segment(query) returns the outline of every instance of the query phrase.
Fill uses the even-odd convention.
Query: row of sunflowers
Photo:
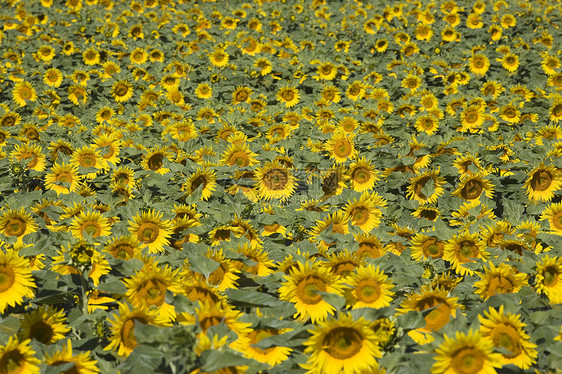
[[[366,2],[358,1],[250,1],[246,2],[167,0],[11,0],[0,11],[0,342],[0,373],[127,373],[135,371],[162,373],[481,373],[555,373],[562,370],[562,194],[562,118],[561,7],[559,2],[510,0]]]

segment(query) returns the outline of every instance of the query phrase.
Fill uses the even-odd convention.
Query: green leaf
[[[201,353],[201,359],[203,363],[201,370],[205,372],[215,372],[223,368],[233,366],[240,366],[247,365],[253,361],[239,355],[225,351],[207,350]]]
[[[234,289],[227,289],[226,294],[228,297],[229,301],[238,306],[243,307],[252,307],[275,306],[280,306],[284,304],[284,302],[273,296],[266,293],[248,290]]]

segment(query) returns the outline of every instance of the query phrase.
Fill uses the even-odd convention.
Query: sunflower
[[[431,374],[469,374],[496,374],[495,367],[502,367],[501,360],[501,355],[498,353],[493,353],[493,344],[491,340],[482,337],[479,331],[474,331],[471,329],[467,334],[457,331],[454,340],[445,334],[445,340],[435,351],[437,355],[431,370]]]
[[[562,118],[562,98],[558,97],[556,97],[553,101],[550,109],[549,110],[549,116],[550,120],[556,123],[558,123]]]
[[[489,180],[485,178],[486,172],[478,172],[478,173],[467,175],[461,179],[461,181],[457,188],[452,194],[453,196],[457,196],[465,200],[471,201],[472,200],[478,200],[483,192],[488,198],[493,198],[494,190],[494,186]]]
[[[92,146],[84,146],[74,152],[71,159],[71,165],[78,167],[85,168],[94,168],[98,170],[105,170],[109,168],[105,160],[101,157],[100,153],[97,149]],[[85,177],[87,179],[92,179],[96,177],[98,173],[94,170],[93,172],[87,173]]]
[[[441,211],[437,208],[429,206],[419,206],[415,211],[411,213],[412,216],[418,218],[422,218],[433,222],[437,220],[441,215]]]
[[[365,96],[366,92],[366,88],[364,84],[360,81],[355,81],[349,85],[345,92],[347,98],[353,101],[356,101],[361,99]]]
[[[14,252],[7,252],[9,253],[0,252],[0,314],[3,314],[8,306],[13,307],[22,303],[25,297],[33,298],[35,285],[32,276],[28,261]]]
[[[321,257],[324,257],[328,260],[322,262],[321,265],[327,267],[332,273],[341,278],[344,278],[349,275],[356,270],[356,268],[364,264],[364,258],[361,258],[350,252],[346,249],[338,252],[329,253],[326,257],[323,253]],[[318,257],[322,251],[326,251],[327,247],[319,243],[319,250],[318,254],[312,256]]]
[[[115,258],[119,259],[128,260],[133,258],[137,258],[140,254],[140,243],[132,236],[122,236],[118,237],[113,237],[110,241],[105,244],[104,251],[110,254]]]
[[[364,157],[362,157],[355,161],[351,164],[346,174],[349,181],[353,190],[359,192],[363,192],[372,189],[379,178],[376,171],[369,160]]]
[[[116,135],[112,134],[102,134],[95,138],[94,143],[95,144],[94,148],[99,151],[102,158],[106,163],[110,163],[114,165],[119,164],[119,157],[121,140],[118,139]]]
[[[135,323],[136,322],[158,326],[162,326],[166,323],[159,315],[157,311],[152,309],[132,309],[125,303],[119,303],[119,311],[108,320],[111,326],[111,335],[110,342],[103,350],[112,350],[116,351],[118,355],[127,357],[138,345],[137,340],[134,333]]]
[[[196,96],[199,98],[204,99],[208,99],[212,97],[212,90],[211,86],[207,83],[200,83],[197,87],[195,91]]]
[[[479,53],[475,53],[468,59],[469,65],[469,69],[472,73],[480,76],[484,76],[490,67],[490,63],[488,58],[486,55]]]
[[[109,220],[98,211],[94,211],[86,212],[82,211],[74,218],[70,226],[70,230],[74,238],[79,239],[84,239],[88,236],[93,238],[111,236],[111,230]]]
[[[341,314],[338,319],[331,319],[319,324],[309,331],[311,335],[304,344],[306,347],[304,353],[309,355],[307,363],[300,365],[310,373],[320,373],[331,374],[342,373],[349,374],[363,372],[368,372],[378,366],[376,359],[382,355],[377,343],[377,337],[367,322],[362,317],[356,320],[349,314]]]
[[[238,86],[232,94],[232,104],[235,105],[241,103],[247,103],[250,99],[250,97],[253,92],[254,91],[250,88],[245,86]]]
[[[232,144],[223,152],[221,162],[226,165],[233,166],[241,167],[252,166],[258,163],[258,161],[256,158],[257,154],[251,151],[250,147],[245,143],[240,144]]]
[[[336,66],[332,63],[330,62],[326,62],[328,63],[323,63],[318,66],[317,70],[318,78],[322,80],[329,80],[329,81],[333,80],[336,76],[338,71]]]
[[[163,213],[151,210],[137,214],[129,224],[129,231],[142,245],[148,247],[149,253],[157,253],[162,252],[166,249],[163,247],[169,244],[168,240],[172,233],[171,227],[168,220],[162,220]]]
[[[254,179],[256,183],[254,188],[261,198],[266,200],[277,199],[283,201],[289,198],[295,191],[297,184],[296,179],[291,172],[290,169],[281,164],[279,160],[276,159],[272,162],[268,162],[263,166],[256,169]]]
[[[19,342],[17,336],[14,335],[9,337],[5,345],[0,345],[0,372],[3,374],[40,374],[40,361],[34,357],[35,352],[30,345],[30,339]]]
[[[490,268],[485,268],[483,273],[480,274],[481,279],[473,284],[476,289],[475,293],[479,294],[481,298],[485,300],[497,294],[510,293],[517,293],[524,286],[528,285],[527,280],[528,276],[524,273],[519,272],[517,269],[502,262],[497,268],[493,263],[489,263]]]
[[[112,85],[111,92],[112,97],[114,98],[116,102],[120,103],[128,101],[133,95],[133,87],[128,81],[124,80],[119,80],[121,81],[117,81]]]
[[[371,230],[379,225],[382,217],[381,208],[386,206],[387,201],[376,193],[364,192],[361,196],[359,200],[349,201],[344,209],[349,218],[351,224],[357,227],[364,232],[370,232]]]
[[[445,247],[445,243],[441,241],[436,237],[432,236],[431,237],[421,233],[416,233],[411,239],[411,257],[416,261],[422,261],[430,258],[434,259],[438,258],[442,258],[444,253]]]
[[[61,72],[58,69],[54,68],[49,68],[45,73],[43,77],[43,79],[44,83],[51,87],[53,87],[58,88],[61,84],[63,80],[63,76]]]
[[[562,203],[552,203],[545,209],[543,211],[541,215],[541,220],[548,220],[549,226],[550,224],[550,229],[551,233],[558,235],[562,235]]]
[[[457,128],[457,131],[464,132],[476,132],[481,127],[485,120],[485,116],[484,109],[480,106],[472,105],[463,110],[460,117],[461,121],[461,127]]]
[[[36,92],[33,86],[29,83],[25,81],[19,81],[14,87],[12,94],[13,99],[15,103],[22,107],[26,106],[28,101],[34,102],[37,98]]]
[[[341,94],[339,90],[336,86],[332,85],[325,85],[321,92],[320,91],[321,99],[324,102],[331,103],[329,102],[338,103],[341,99]]]
[[[63,245],[56,256],[53,256],[53,260],[51,270],[62,275],[71,274],[80,274],[85,270],[89,270],[89,278],[92,279],[94,286],[98,286],[101,276],[109,274],[111,267],[106,258],[93,246],[83,241],[80,241],[67,247]]]
[[[239,279],[238,273],[241,271],[235,267],[233,260],[226,258],[222,249],[216,250],[209,249],[205,255],[205,256],[219,264],[216,270],[215,270],[209,274],[207,280],[208,284],[214,287],[219,291],[224,291],[230,288],[237,288],[238,285],[236,281]],[[198,275],[194,275],[194,277],[199,277]]]
[[[281,87],[278,91],[276,95],[276,99],[280,102],[284,104],[288,108],[294,107],[298,103],[300,99],[300,94],[297,88],[290,86],[284,86],[286,87]]]
[[[448,296],[448,291],[441,289],[433,289],[427,286],[422,286],[419,292],[408,295],[407,299],[402,302],[397,310],[399,314],[404,314],[410,311],[424,311],[433,308],[435,308],[425,316],[425,326],[409,332],[408,335],[419,344],[423,344],[433,341],[431,333],[440,329],[450,321],[451,317],[455,317],[458,306],[457,302],[458,298]]]
[[[312,323],[320,322],[325,320],[329,314],[333,314],[336,308],[329,304],[319,292],[326,292],[343,296],[343,287],[340,280],[325,267],[321,266],[317,263],[308,261],[304,263],[300,262],[291,270],[289,275],[284,276],[286,281],[282,283],[279,289],[280,299],[294,303],[297,312],[294,316],[304,320],[311,319]]]
[[[562,257],[551,257],[547,255],[538,262],[536,264],[535,287],[539,293],[544,294],[549,298],[551,304],[558,304],[562,303]]]
[[[515,54],[510,52],[505,54],[502,58],[497,58],[496,60],[501,63],[503,68],[507,70],[508,72],[513,73],[518,69],[520,63],[519,62],[519,57]]]
[[[349,233],[349,215],[342,211],[335,211],[324,219],[317,221],[315,226],[311,228],[310,232],[312,241],[316,241],[318,236],[325,232],[328,235],[336,233],[339,234],[344,235]],[[327,230],[331,227],[331,231]]]
[[[221,49],[217,49],[209,55],[209,59],[212,65],[220,68],[225,66],[227,65],[229,60],[229,56],[225,51]]]
[[[22,206],[19,210],[11,209],[5,210],[0,218],[0,232],[6,236],[11,237],[15,237],[18,245],[23,244],[23,236],[36,232],[38,228],[36,222],[29,213],[28,214]]]
[[[171,169],[164,167],[164,161],[170,157],[170,154],[166,148],[160,147],[156,147],[148,150],[147,153],[143,155],[141,163],[141,167],[145,170],[150,170],[156,173],[163,175],[169,172]]]
[[[268,253],[257,243],[253,242],[256,244],[249,244],[245,243],[237,248],[235,252],[242,254],[245,258],[249,260],[252,265],[246,263],[242,263],[241,270],[254,275],[261,277],[269,275],[273,273],[274,262],[269,259]]]
[[[522,369],[528,369],[536,362],[537,356],[536,345],[530,342],[530,338],[523,328],[527,325],[521,321],[521,316],[517,314],[505,313],[503,304],[498,311],[491,307],[488,312],[484,311],[484,316],[480,315],[478,317],[481,325],[480,330],[482,337],[490,339],[495,347],[508,351],[502,354],[499,360],[502,365],[506,365],[513,364]]]
[[[439,176],[439,169],[431,170],[421,173],[416,172],[416,175],[410,179],[410,183],[407,188],[407,195],[409,199],[418,201],[420,204],[424,204],[428,203],[432,204],[436,202],[439,196],[441,196],[444,192],[443,186],[445,183],[445,179]]]
[[[431,115],[422,115],[417,118],[415,123],[415,127],[418,132],[424,132],[431,135],[438,131],[439,123],[438,119]]]
[[[463,266],[463,264],[474,262],[474,259],[486,259],[489,253],[485,251],[485,244],[479,238],[478,233],[461,232],[449,240],[445,245],[443,259],[450,262],[457,273],[461,275],[472,275],[476,272],[467,267]]]
[[[365,266],[361,266],[355,269],[355,272],[351,273],[344,279],[344,283],[351,288],[345,290],[345,296],[347,300],[347,305],[352,307],[352,309],[368,307],[369,308],[381,308],[389,306],[394,294],[391,289],[395,286],[387,280],[387,276],[376,266],[370,264]]]
[[[166,293],[171,292],[175,294],[181,292],[177,278],[177,271],[172,271],[169,265],[165,266],[159,266],[158,262],[148,258],[142,268],[129,278],[123,280],[127,290],[126,296],[128,301],[134,308],[143,309],[147,308],[157,310],[160,317],[167,322],[172,322],[175,318],[176,314],[174,306],[165,301]]]
[[[134,176],[134,171],[127,166],[121,166],[115,169],[114,169],[112,173],[111,178],[112,183],[121,184],[132,188],[136,186],[136,182]]]
[[[562,175],[558,169],[552,166],[546,166],[542,163],[532,171],[525,183],[525,187],[527,188],[527,195],[529,199],[536,202],[541,201],[550,201],[555,195],[555,191],[559,190],[562,186]]]
[[[289,328],[282,329],[263,327],[253,327],[251,332],[248,335],[248,345],[237,347],[237,350],[243,353],[247,357],[269,365],[272,367],[279,364],[287,359],[293,350],[291,348],[277,345],[274,345],[263,349],[254,345],[259,343],[266,338],[278,336],[293,330]]]
[[[402,80],[401,85],[402,87],[410,89],[410,92],[415,92],[420,88],[422,84],[422,79],[418,76],[413,74],[409,74]]]
[[[21,328],[20,337],[23,339],[34,339],[43,344],[50,345],[63,338],[72,329],[65,324],[65,320],[64,311],[55,309],[50,306],[39,306],[38,309],[23,315],[23,319],[21,323]]]
[[[199,188],[201,188],[201,196],[203,200],[208,200],[212,195],[215,189],[217,184],[216,180],[217,180],[216,172],[207,168],[199,169],[189,177],[186,181],[182,186],[182,190],[186,192],[187,195],[191,195]]]
[[[272,64],[267,58],[259,58],[257,59],[256,59],[253,65],[255,68],[259,69],[259,74],[260,72],[261,76],[265,76],[272,72],[273,65]]]
[[[348,135],[342,131],[336,131],[332,136],[324,145],[324,150],[329,152],[330,158],[332,158],[338,163],[344,163],[349,159],[353,159],[357,155],[357,151],[353,140],[353,135]]]

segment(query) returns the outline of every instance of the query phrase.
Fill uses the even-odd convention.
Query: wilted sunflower
[[[539,293],[545,294],[549,299],[551,304],[558,304],[562,303],[562,257],[551,257],[547,255],[538,262],[536,264],[535,287]]]
[[[344,279],[344,283],[351,288],[345,290],[345,295],[348,304],[352,309],[368,307],[371,308],[382,308],[388,306],[393,299],[394,292],[390,290],[395,286],[387,280],[387,276],[376,266],[371,264],[358,267],[355,272],[351,273]]]
[[[0,372],[3,374],[40,374],[40,366],[39,368],[40,361],[34,357],[36,353],[29,344],[30,339],[19,342],[17,336],[14,335],[9,337],[7,342],[3,345],[0,346]]]
[[[338,319],[331,319],[318,325],[309,331],[312,334],[304,344],[306,348],[304,353],[309,355],[307,363],[300,365],[310,373],[318,373],[333,374],[340,373],[351,374],[363,372],[370,372],[378,366],[376,359],[381,357],[381,352],[377,343],[377,337],[367,322],[362,317],[355,321],[350,314],[341,314]]]
[[[368,161],[365,157],[361,157],[356,161],[352,163],[347,171],[346,175],[351,185],[352,189],[358,192],[363,192],[372,189],[379,178],[376,171],[369,160]]]
[[[290,275],[285,275],[286,280],[279,289],[280,299],[294,303],[294,305],[297,311],[296,316],[303,320],[311,319],[312,323],[320,322],[325,320],[329,314],[333,314],[336,308],[329,304],[319,292],[326,292],[343,296],[343,287],[340,281],[327,268],[323,267],[316,263],[307,262],[303,263],[299,262],[290,272]]]
[[[88,212],[81,211],[73,220],[70,226],[70,230],[73,236],[77,239],[83,239],[87,236],[94,238],[101,236],[110,236],[111,232],[109,220],[98,211],[96,210]]]
[[[203,200],[208,200],[212,195],[215,189],[217,184],[216,179],[217,181],[216,171],[206,168],[200,168],[194,173],[190,176],[182,186],[182,191],[185,191],[187,195],[191,195],[199,188],[201,188],[201,196]]]
[[[268,162],[263,166],[256,169],[254,179],[256,183],[254,187],[261,198],[266,200],[277,199],[283,201],[289,198],[293,193],[296,188],[296,179],[291,172],[290,169],[281,164],[279,160],[277,159],[272,162]]]
[[[159,317],[168,322],[172,322],[175,318],[176,314],[174,306],[165,301],[166,292],[178,293],[181,291],[177,279],[177,270],[173,272],[169,265],[163,266],[159,266],[158,262],[153,260],[152,258],[148,258],[145,263],[142,269],[136,272],[130,277],[122,280],[127,288],[127,299],[133,307],[141,309],[148,308],[158,311]]]
[[[439,196],[441,196],[444,192],[443,186],[445,183],[445,179],[439,176],[439,169],[434,170],[429,170],[422,173],[416,172],[416,175],[410,179],[410,183],[407,188],[407,194],[409,199],[418,201],[420,204],[424,204],[428,203],[432,204],[436,202]]]
[[[472,234],[468,232],[462,232],[451,238],[446,244],[443,259],[450,262],[456,273],[463,275],[473,275],[475,272],[467,267],[463,266],[463,264],[474,262],[475,259],[485,259],[490,254],[485,251],[485,244],[480,240],[477,232]]]
[[[32,101],[32,102],[36,101],[37,97],[36,91],[31,84],[25,81],[21,81],[16,84],[12,92],[12,96],[15,103],[22,107],[26,106],[28,101]]]
[[[370,232],[371,230],[379,225],[382,217],[381,207],[385,207],[388,202],[376,193],[363,192],[359,200],[349,201],[346,205],[344,209],[349,218],[351,225],[358,227],[364,232]]]
[[[162,220],[163,213],[150,210],[136,215],[131,222],[129,220],[129,232],[140,242],[142,246],[147,246],[149,253],[156,253],[165,251],[164,246],[170,244],[168,240],[172,233],[171,227],[168,220]]]
[[[357,155],[357,151],[353,140],[353,135],[349,135],[342,131],[336,131],[332,136],[324,145],[324,150],[330,153],[328,155],[338,163],[344,163],[349,159],[353,159]]]
[[[445,334],[445,341],[436,350],[435,362],[431,370],[431,374],[469,374],[496,374],[495,368],[502,366],[501,361],[501,355],[498,353],[493,353],[493,345],[492,341],[481,336],[480,332],[471,330],[467,334],[457,331],[454,340]]]
[[[452,194],[453,196],[457,196],[465,200],[475,200],[479,199],[483,192],[488,198],[493,198],[494,190],[494,186],[489,180],[485,178],[486,172],[479,172],[477,173],[471,174],[464,176],[454,192]]]
[[[120,81],[116,81],[113,85],[111,89],[111,94],[115,101],[119,103],[127,101],[133,96],[133,87],[128,81],[122,80]]]
[[[72,329],[64,323],[66,319],[63,310],[59,310],[55,309],[50,306],[39,306],[38,309],[23,315],[23,319],[21,323],[21,330],[20,335],[22,339],[34,339],[43,344],[50,345],[63,338]]]
[[[551,232],[557,235],[562,235],[562,203],[552,203],[545,209],[543,211],[541,215],[541,220],[548,220]]]
[[[2,315],[8,306],[13,307],[22,303],[25,297],[33,298],[35,285],[29,266],[29,262],[23,257],[19,257],[18,253],[12,252],[5,253],[0,251],[0,313]]]
[[[112,334],[110,342],[103,350],[114,350],[118,355],[127,357],[138,345],[134,332],[135,322],[157,326],[161,326],[166,323],[162,320],[157,311],[150,309],[143,309],[135,308],[131,309],[126,303],[119,303],[119,309],[118,313],[113,314],[112,318],[108,319]]]
[[[501,262],[497,268],[491,261],[488,268],[484,268],[484,273],[480,273],[481,280],[475,282],[474,286],[476,289],[475,293],[480,295],[481,298],[485,300],[497,294],[510,293],[516,293],[524,286],[528,285],[527,280],[528,276],[524,273],[520,272],[514,267]]]
[[[438,331],[450,321],[451,317],[455,317],[458,306],[457,302],[458,298],[449,296],[447,291],[443,289],[433,289],[423,285],[419,292],[410,294],[407,299],[402,302],[398,311],[401,315],[410,311],[423,311],[431,308],[435,308],[425,316],[425,326],[409,332],[408,335],[419,344],[424,344],[430,342],[434,339],[430,334],[434,331]]]
[[[23,244],[22,240],[25,235],[36,232],[38,227],[35,221],[29,213],[28,214],[22,206],[19,210],[11,209],[5,210],[0,218],[0,232],[6,236],[11,237],[15,237],[17,240],[17,244]]]
[[[411,238],[411,257],[416,261],[422,261],[430,258],[434,259],[443,257],[445,247],[445,243],[441,241],[436,237],[432,236],[431,237],[421,233],[416,233],[414,237]]]
[[[546,166],[541,163],[540,165],[531,171],[528,178],[525,183],[525,187],[527,188],[527,195],[530,200],[535,201],[550,201],[555,195],[555,191],[559,190],[562,186],[562,175],[557,167],[551,166]]]
[[[530,342],[530,337],[524,330],[526,324],[521,321],[521,316],[517,314],[505,313],[502,304],[497,311],[490,306],[489,311],[484,311],[484,316],[480,315],[478,317],[481,325],[480,332],[484,338],[489,338],[492,342],[494,347],[503,349],[508,352],[501,354],[500,361],[502,365],[506,365],[513,364],[522,369],[527,369],[536,362],[537,356],[536,345]]]

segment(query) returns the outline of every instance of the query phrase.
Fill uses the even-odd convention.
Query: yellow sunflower
[[[536,345],[530,342],[530,338],[523,328],[527,325],[521,321],[521,316],[517,314],[505,313],[502,304],[497,311],[490,306],[489,311],[484,311],[484,316],[480,315],[478,317],[481,325],[480,330],[482,337],[490,339],[496,348],[502,348],[508,352],[501,354],[500,363],[503,365],[513,364],[522,369],[528,369],[536,362],[537,356]]]
[[[309,355],[307,363],[301,365],[308,373],[321,374],[330,374],[343,373],[347,374],[369,372],[378,367],[376,359],[381,357],[381,352],[377,342],[377,337],[367,322],[362,317],[356,320],[349,314],[341,314],[338,319],[331,319],[319,324],[309,331],[312,334],[304,344],[306,347],[304,353]]]
[[[398,313],[403,314],[412,311],[422,311],[433,308],[435,308],[425,316],[425,326],[409,332],[408,335],[419,344],[424,344],[435,340],[430,334],[434,331],[438,331],[450,321],[451,317],[455,317],[458,306],[457,302],[458,298],[449,296],[447,291],[443,289],[433,289],[427,286],[423,286],[419,292],[410,294],[407,299],[402,302],[399,309],[397,309]]]
[[[336,66],[332,63],[330,62],[326,62],[328,63],[323,63],[318,66],[317,70],[318,78],[322,80],[329,80],[329,81],[333,80],[336,76],[338,71]]]
[[[258,243],[254,242],[256,244],[249,244],[245,243],[237,248],[235,252],[242,254],[246,258],[252,263],[255,263],[255,265],[251,265],[243,263],[240,269],[248,273],[261,277],[269,275],[273,273],[274,262],[269,259],[268,252],[263,249]]]
[[[304,264],[300,262],[290,270],[290,275],[284,275],[286,281],[282,283],[279,289],[280,299],[294,303],[297,313],[294,315],[305,321],[309,319],[314,323],[324,321],[329,314],[333,314],[336,308],[329,304],[319,292],[326,292],[343,296],[343,287],[340,280],[325,267],[320,266],[318,263],[312,263],[307,261]]]
[[[94,238],[106,236],[110,236],[111,232],[109,220],[98,211],[94,210],[95,211],[87,212],[81,211],[73,220],[70,226],[70,230],[73,236],[77,239],[83,239],[87,236]]]
[[[167,322],[173,322],[176,316],[175,307],[165,301],[167,291],[178,294],[181,290],[177,278],[177,271],[172,271],[169,265],[165,266],[159,266],[158,262],[148,257],[143,268],[130,277],[123,280],[127,290],[126,297],[133,307],[141,309],[150,308],[157,311],[160,317]]]
[[[229,145],[227,149],[223,152],[221,162],[226,165],[233,166],[241,167],[252,166],[258,163],[257,154],[251,151],[250,147],[245,143],[240,144],[233,144]]]
[[[481,280],[475,282],[474,286],[476,289],[475,293],[480,295],[481,298],[485,300],[497,294],[510,293],[516,293],[524,286],[528,285],[527,280],[528,276],[524,273],[519,272],[515,267],[502,263],[497,267],[490,261],[489,268],[484,268],[484,273],[480,273]]]
[[[527,195],[530,200],[538,202],[541,201],[550,201],[555,195],[555,191],[559,190],[562,186],[562,174],[555,166],[545,166],[542,162],[540,165],[531,171],[528,178],[525,183],[525,187],[527,188]]]
[[[104,251],[110,254],[115,258],[119,259],[126,260],[139,257],[140,253],[140,244],[134,237],[130,236],[121,236],[119,237],[113,237],[111,241],[110,241],[105,244]]]
[[[336,131],[332,136],[324,145],[324,150],[328,152],[330,156],[330,158],[334,159],[337,163],[344,163],[349,159],[353,159],[357,155],[357,151],[353,139],[353,135],[349,135],[342,131]]]
[[[185,191],[187,195],[191,195],[199,188],[201,188],[201,198],[206,201],[211,197],[215,189],[217,184],[216,179],[217,181],[216,171],[206,168],[200,168],[194,173],[190,176],[182,186],[182,191]]]
[[[385,207],[387,203],[385,199],[384,199],[376,193],[363,192],[359,200],[349,201],[346,205],[344,209],[349,218],[351,224],[359,228],[364,232],[369,232],[380,224],[382,216],[381,207]]]
[[[58,69],[54,68],[49,68],[45,73],[43,77],[43,79],[44,83],[51,87],[53,87],[58,88],[61,84],[63,80],[63,76],[61,72]]]
[[[71,165],[78,167],[85,168],[94,168],[98,170],[105,170],[109,168],[106,161],[102,158],[98,150],[91,146],[84,146],[74,152],[71,159]],[[86,179],[92,179],[96,177],[98,173],[97,171],[93,171],[85,175]]]
[[[445,247],[445,243],[441,241],[436,237],[432,236],[431,237],[421,233],[416,233],[414,237],[411,238],[411,257],[416,261],[422,261],[430,258],[434,259],[443,257]]]
[[[502,366],[501,361],[501,355],[498,353],[493,353],[493,343],[488,339],[482,337],[479,331],[474,331],[471,329],[467,334],[457,331],[454,339],[446,335],[444,336],[445,340],[435,351],[437,355],[431,370],[431,374],[496,374],[495,368]]]
[[[369,264],[369,265],[357,267],[355,272],[351,273],[344,279],[344,283],[351,288],[345,290],[345,295],[348,304],[352,309],[368,307],[371,308],[381,308],[389,306],[394,294],[391,289],[395,286],[387,280],[387,276],[376,266]]]
[[[209,285],[216,287],[218,291],[224,291],[229,288],[237,288],[238,285],[236,281],[239,279],[240,270],[236,268],[236,267],[232,259],[227,259],[222,249],[216,250],[209,249],[205,255],[206,256],[219,264],[218,268],[209,274],[207,281]],[[193,275],[194,278],[201,277],[200,273],[196,273],[199,275]]]
[[[471,201],[472,200],[478,200],[483,192],[488,198],[493,198],[494,190],[494,186],[489,180],[485,178],[486,172],[479,172],[464,176],[456,189],[452,194],[453,196],[457,196],[465,200]]]
[[[475,53],[468,59],[469,65],[469,69],[472,73],[480,76],[484,76],[488,70],[490,66],[490,62],[487,56],[481,53]]]
[[[407,188],[407,195],[409,199],[418,201],[420,204],[424,204],[428,203],[432,204],[436,202],[439,197],[444,193],[443,185],[445,184],[445,179],[439,176],[439,169],[434,170],[429,170],[422,173],[416,172],[416,175],[410,179],[410,183]]]
[[[120,81],[116,81],[113,85],[111,89],[111,94],[115,101],[119,103],[125,102],[129,100],[133,95],[133,87],[128,81],[122,80]]]
[[[480,240],[477,232],[472,234],[466,231],[456,235],[446,243],[443,259],[450,262],[455,271],[456,272],[461,275],[473,275],[476,271],[462,265],[464,264],[474,262],[475,259],[486,259],[489,253],[485,251],[485,244]]]
[[[49,345],[54,343],[59,340],[64,338],[67,333],[70,332],[71,328],[65,324],[65,320],[64,311],[55,309],[50,306],[41,306],[37,309],[23,315],[23,319],[21,323],[21,328],[20,337],[23,339],[34,339],[43,344]]]
[[[36,287],[29,266],[29,262],[23,257],[19,257],[17,253],[13,252],[4,253],[0,251],[0,314],[3,314],[8,306],[13,307],[22,303],[25,297],[33,298],[35,293],[33,289]]]
[[[223,67],[227,65],[229,60],[229,56],[224,50],[218,49],[213,52],[209,55],[209,59],[212,65],[218,67]]]
[[[28,101],[34,102],[37,98],[36,92],[33,86],[29,83],[25,81],[21,81],[16,84],[12,92],[12,96],[15,103],[22,107],[26,106]]]
[[[355,81],[349,85],[345,92],[346,95],[350,100],[355,101],[362,99],[365,96],[366,92],[366,88],[364,84],[360,81]]]
[[[257,59],[256,59],[253,65],[255,68],[259,69],[259,74],[260,72],[261,76],[265,76],[272,72],[273,66],[271,62],[266,58],[259,58]]]
[[[361,157],[356,161],[351,164],[348,169],[346,174],[349,181],[353,190],[359,192],[363,192],[372,189],[379,178],[376,171],[369,160],[368,161],[365,157]]]
[[[551,304],[558,304],[562,303],[562,257],[551,257],[547,255],[538,262],[536,264],[535,287],[539,293],[544,294],[549,298]]]
[[[118,313],[113,314],[112,318],[108,319],[111,331],[110,343],[103,350],[114,350],[118,355],[127,357],[138,345],[134,332],[135,322],[159,326],[165,325],[165,321],[161,319],[157,311],[150,309],[141,309],[135,308],[131,309],[126,303],[119,303],[119,308]]]
[[[299,102],[300,98],[300,94],[297,88],[291,86],[287,86],[279,89],[276,95],[276,99],[280,102],[284,104],[287,108],[291,108],[295,106]]]
[[[278,199],[283,201],[289,198],[294,192],[297,186],[297,182],[290,169],[280,163],[280,162],[277,158],[272,162],[268,162],[263,166],[259,167],[255,172],[254,179],[256,183],[254,188],[260,197],[265,200]]]
[[[150,149],[143,155],[141,163],[141,167],[145,170],[150,170],[156,173],[163,175],[169,172],[171,169],[164,167],[164,160],[169,159],[171,155],[169,151],[164,147],[159,146]]]
[[[9,337],[7,342],[3,345],[0,345],[0,372],[3,374],[40,374],[40,361],[34,357],[36,353],[29,344],[30,339],[19,342],[17,336],[14,335]]]
[[[98,251],[94,246],[82,241],[78,242],[67,247],[63,245],[56,256],[53,256],[53,260],[51,270],[62,275],[71,274],[81,274],[85,269],[89,270],[89,278],[92,280],[95,287],[99,284],[101,276],[108,274],[111,268],[105,256]]]
[[[210,85],[206,83],[200,83],[197,87],[195,91],[195,93],[198,98],[204,99],[208,99],[212,97],[212,89]]]
[[[557,235],[562,235],[562,203],[552,203],[545,209],[543,211],[541,215],[541,220],[548,220],[551,232]]]
[[[513,73],[518,69],[519,65],[519,58],[516,54],[509,52],[508,52],[501,58],[497,58],[496,60],[501,63],[503,68],[507,70],[508,72]]]
[[[424,132],[429,135],[431,135],[438,131],[439,123],[438,119],[431,115],[422,115],[417,118],[415,123],[415,127],[418,132]]]
[[[485,115],[484,108],[480,106],[476,105],[472,105],[463,110],[460,117],[461,123],[461,127],[458,128],[457,131],[464,132],[474,132],[478,131],[483,124],[485,120]]]
[[[320,234],[324,232],[328,234],[335,234],[333,233],[344,235],[349,233],[349,216],[343,211],[336,211],[326,217],[322,220],[317,220],[315,226],[310,229],[311,239],[315,241]],[[331,232],[327,230],[331,228]]]
[[[248,345],[237,347],[237,350],[243,353],[247,357],[261,362],[266,363],[272,367],[279,364],[287,359],[293,350],[291,348],[277,345],[275,345],[262,349],[254,345],[266,338],[273,337],[292,331],[292,329],[286,328],[287,329],[282,329],[263,327],[264,328],[253,327],[251,332],[248,335]]]
[[[149,253],[155,253],[162,252],[166,249],[163,247],[169,244],[169,239],[172,233],[170,222],[167,220],[162,220],[163,213],[150,210],[149,211],[138,214],[129,223],[129,231],[133,237],[134,237],[144,246],[148,247]]]
[[[67,344],[62,347],[60,351],[58,351],[51,355],[47,354],[44,361],[46,365],[56,366],[72,364],[64,373],[87,374],[94,374],[99,373],[99,369],[97,366],[97,361],[90,358],[90,351],[81,352],[73,356],[71,340],[67,339]]]
[[[16,237],[18,245],[22,244],[23,236],[36,232],[38,227],[35,221],[27,211],[22,207],[17,210],[13,209],[9,209],[5,210],[0,218],[0,232],[6,236],[11,237]]]

